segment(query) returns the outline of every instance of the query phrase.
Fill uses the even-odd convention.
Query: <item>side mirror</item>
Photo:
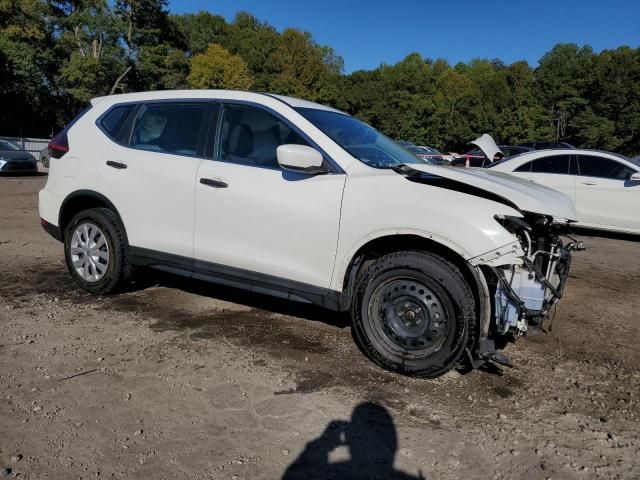
[[[326,173],[327,171],[323,165],[324,161],[322,154],[314,148],[308,146],[293,144],[285,144],[277,147],[277,160],[282,169],[300,173],[317,174]]]
[[[632,182],[640,182],[640,172],[634,172],[636,173],[632,173],[629,179]]]

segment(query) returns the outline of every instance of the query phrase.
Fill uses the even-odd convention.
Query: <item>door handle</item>
[[[108,161],[107,160],[106,165],[117,169],[126,169],[127,167],[127,165],[123,163],[112,161]]]
[[[221,180],[206,178],[200,178],[200,183],[209,186],[216,188],[227,188],[228,186],[229,185],[225,182]]]
[[[584,185],[592,186],[597,185],[596,183],[586,182],[580,182]]]

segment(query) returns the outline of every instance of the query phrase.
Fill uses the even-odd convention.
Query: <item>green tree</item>
[[[501,140],[510,143],[517,143],[534,139],[541,140],[554,140],[555,132],[549,111],[540,103],[537,93],[534,76],[534,71],[526,61],[517,61],[506,68],[506,78],[510,93],[510,102],[502,112],[501,118],[502,126]]]
[[[191,60],[191,69],[187,79],[188,87],[195,88],[205,89],[212,88],[221,88],[247,90],[253,85],[253,80],[246,63],[241,57],[234,55],[219,45],[215,44],[211,44],[205,53],[195,55]]]
[[[205,52],[210,44],[214,43],[224,45],[229,34],[229,26],[224,17],[204,11],[201,11],[196,14],[189,14],[175,15],[171,17],[172,21],[176,24],[178,30],[186,41],[186,49],[189,55],[197,55]]]
[[[105,0],[81,0],[76,2],[60,1],[52,4],[55,27],[59,34],[57,45],[58,50],[63,56],[62,64],[57,79],[57,83],[63,94],[69,94],[79,104],[85,104],[93,97],[110,93],[112,87],[118,76],[118,72],[125,67],[126,62],[119,44],[120,34],[118,19]]]
[[[0,125],[3,134],[14,135],[49,131],[50,125],[55,122],[57,102],[53,77],[56,65],[55,44],[52,28],[47,22],[48,6],[41,1],[35,0],[0,0],[0,101],[3,107],[0,111]]]
[[[145,90],[180,89],[187,88],[187,77],[189,73],[189,60],[185,52],[168,44],[164,43],[156,46],[146,46],[140,50],[136,66],[136,75],[137,83],[141,85],[140,89]]]
[[[254,79],[254,88],[259,91],[274,91],[272,83],[279,70],[273,58],[279,41],[279,34],[274,28],[267,24],[259,21],[253,16],[245,12],[239,12],[229,26],[228,33],[221,45],[234,54],[243,58],[247,65]]]
[[[583,94],[588,90],[594,79],[592,66],[594,62],[595,56],[591,47],[580,47],[574,44],[558,44],[541,58],[540,63],[535,72],[536,83],[542,104],[548,109],[555,126],[557,140],[569,140],[571,136],[571,126],[573,118],[586,108],[588,101]]]

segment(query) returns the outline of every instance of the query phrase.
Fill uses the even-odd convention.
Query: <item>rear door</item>
[[[629,178],[634,171],[632,168],[621,162],[608,158],[595,155],[578,154],[579,174],[576,178],[576,209],[579,221],[588,224],[598,226],[610,226],[615,228],[640,230],[640,182],[630,182]]]
[[[517,168],[513,173],[514,175],[532,180],[566,194],[571,197],[575,204],[576,195],[574,174],[577,170],[577,167],[570,155],[551,155],[538,158],[524,164]]]
[[[130,126],[124,134],[117,132],[111,134],[113,139],[103,155],[98,168],[98,182],[104,195],[112,201],[123,219],[130,245],[160,252],[183,256],[191,259],[193,255],[194,184],[198,167],[204,153],[202,141],[205,122],[210,104],[205,101],[187,101],[177,100],[138,104],[129,120]],[[99,120],[100,127],[107,133],[110,118],[108,114]]]

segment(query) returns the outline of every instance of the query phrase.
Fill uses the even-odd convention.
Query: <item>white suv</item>
[[[236,91],[192,90],[139,93],[96,98],[86,110],[52,140],[49,178],[38,199],[42,226],[64,244],[66,261],[75,282],[90,293],[107,294],[129,284],[136,267],[142,266],[352,313],[354,337],[364,352],[381,367],[408,374],[436,377],[466,359],[474,366],[486,361],[508,362],[493,349],[496,336],[523,333],[532,323],[539,324],[561,296],[575,243],[560,240],[569,222],[576,217],[570,199],[557,191],[488,170],[476,171],[434,166],[413,155],[366,124],[339,111],[307,101],[280,96]]]

